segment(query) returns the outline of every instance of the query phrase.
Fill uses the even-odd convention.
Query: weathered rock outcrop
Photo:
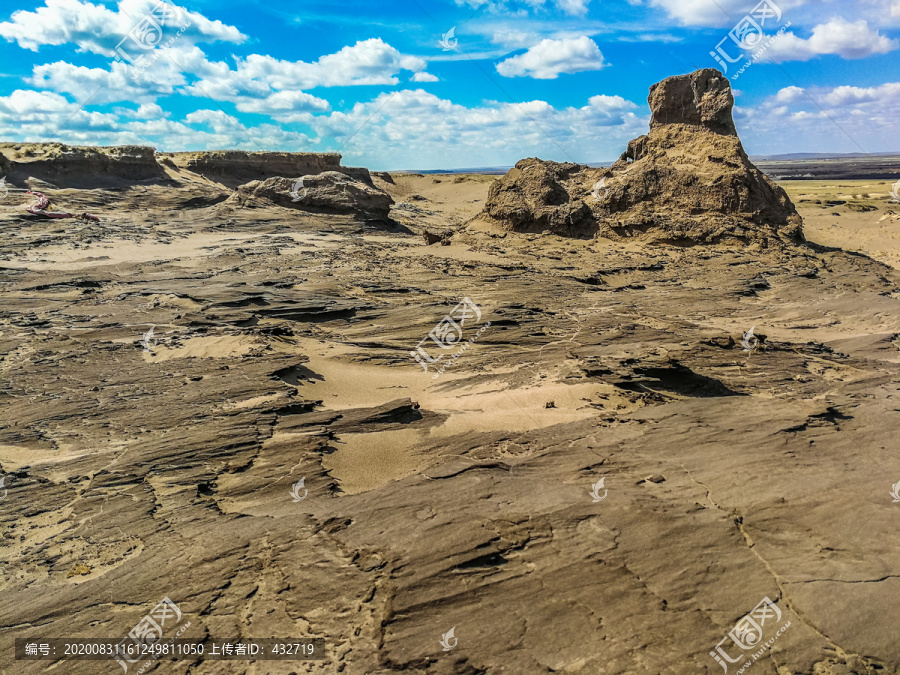
[[[394,202],[391,196],[369,183],[336,171],[328,171],[313,175],[305,175],[300,180],[281,177],[270,178],[262,181],[253,181],[239,187],[229,199],[229,203],[245,207],[273,204],[285,207],[328,213],[351,214],[366,219],[388,222],[390,209]]]
[[[728,80],[716,69],[704,69],[687,75],[671,77],[651,87],[648,100],[652,113],[649,133],[631,141],[618,161],[609,170],[530,159],[523,160],[491,189],[484,212],[478,217],[517,232],[549,232],[568,237],[589,237],[597,234],[613,239],[638,237],[643,240],[685,244],[727,241],[764,243],[802,241],[802,222],[786,193],[753,165],[742,146],[732,119],[734,100]]]
[[[593,236],[597,231],[596,219],[587,203],[582,199],[573,199],[568,186],[570,182],[583,176],[587,167],[572,163],[560,163],[530,158],[521,161],[500,180],[492,184],[483,214],[515,232],[540,232],[547,231],[564,236],[577,237]]]
[[[370,182],[368,169],[341,166],[342,155],[335,153],[248,152],[244,151],[210,151],[208,152],[185,152],[160,154],[161,161],[170,162],[178,168],[184,169],[232,187],[236,187],[253,180],[263,180],[275,177],[312,175],[328,171],[340,172]]]
[[[2,143],[0,147],[0,154],[4,155],[10,182],[23,185],[28,179],[35,179],[61,187],[88,188],[114,186],[127,182],[165,178],[164,173],[156,160],[154,148],[141,146],[88,147],[70,146],[58,143]]]
[[[305,153],[226,151],[160,153],[153,148],[140,146],[83,147],[52,143],[0,143],[0,175],[8,176],[11,183],[24,186],[31,178],[62,188],[85,188],[116,187],[139,181],[178,178],[174,173],[167,174],[167,169],[196,174],[232,189],[251,181],[283,176],[297,176],[317,174],[327,171],[336,171],[370,184],[371,178],[368,169],[341,166],[342,156],[337,153]]]

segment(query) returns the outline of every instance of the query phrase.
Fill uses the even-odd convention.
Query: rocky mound
[[[262,181],[253,181],[239,187],[226,203],[243,207],[252,207],[273,204],[285,207],[325,213],[349,214],[368,220],[390,221],[390,208],[394,201],[390,195],[367,182],[337,171],[328,171],[313,175],[305,175],[300,180],[281,177],[270,178]]]
[[[172,167],[187,170],[231,187],[236,187],[253,180],[263,180],[276,177],[311,175],[333,170],[369,182],[370,178],[367,168],[341,167],[342,156],[338,153],[248,152],[247,151],[223,151],[166,153],[159,154],[160,161]]]
[[[648,100],[652,113],[649,134],[632,140],[620,158],[610,169],[593,169],[582,165],[542,161],[534,158],[521,161],[492,187],[481,218],[515,232],[548,232],[569,237],[590,237],[598,234],[613,239],[637,237],[643,240],[683,244],[727,241],[763,244],[803,240],[802,221],[786,193],[753,165],[740,142],[732,117],[734,99],[728,79],[715,69],[703,69],[690,74],[669,78],[651,87]]]
[[[584,198],[574,198],[568,186],[574,181],[576,186],[587,180],[586,174],[594,175],[588,167],[570,163],[560,163],[530,158],[521,161],[502,178],[491,186],[484,212],[478,217],[499,223],[507,229],[517,232],[538,232],[548,231],[562,236],[575,237],[593,236],[598,230],[596,219]]]
[[[166,178],[155,158],[155,148],[140,146],[89,147],[71,146],[58,143],[2,143],[0,147],[4,159],[0,161],[0,170],[6,173],[13,184],[24,184],[31,178],[59,187],[85,188],[114,187],[126,182]]]

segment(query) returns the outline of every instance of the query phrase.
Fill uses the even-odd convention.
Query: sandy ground
[[[846,181],[787,181],[780,183],[788,192],[803,218],[807,239],[828,246],[860,252],[895,268],[900,264],[900,202],[894,201],[890,193],[894,182],[888,181],[856,180]]]

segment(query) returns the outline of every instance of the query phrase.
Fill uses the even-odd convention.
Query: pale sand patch
[[[126,449],[131,440],[119,439],[112,439],[105,443],[87,446],[83,443],[74,444],[57,441],[55,447],[49,452],[45,449],[36,449],[25,446],[0,445],[0,464],[3,468],[2,473],[11,473],[27,467],[34,469],[39,468],[49,480],[64,483],[72,475],[63,470],[56,470],[57,465],[64,466],[83,457],[109,455],[110,463],[115,463],[117,454]],[[16,478],[8,475],[5,480],[5,488],[10,489],[15,487]]]
[[[276,393],[276,394],[260,396],[255,397],[236,402],[230,402],[223,405],[218,409],[224,411],[236,409],[243,409],[256,407],[268,403],[273,403],[284,398],[284,394]]]
[[[417,430],[404,430],[359,434],[343,434],[338,441],[332,442],[338,449],[334,453],[324,456],[322,462],[324,468],[339,481],[341,488],[345,493],[354,494],[377,488],[386,484],[417,472],[427,464],[427,459],[417,455],[415,448],[420,441],[421,435]]]
[[[41,262],[20,257],[4,262],[6,266],[14,268],[74,270],[102,265],[112,265],[167,260],[184,257],[204,257],[217,253],[206,247],[217,247],[227,242],[242,241],[256,237],[256,234],[241,236],[202,233],[175,240],[170,244],[163,244],[155,241],[147,240],[136,242],[132,240],[116,240],[95,243],[86,247],[75,249],[70,246],[49,246],[41,249],[37,254]],[[95,260],[104,255],[109,259]]]
[[[888,200],[893,181],[864,179],[860,180],[822,181],[780,181],[779,185],[786,189],[804,221],[806,239],[826,246],[861,252],[900,270],[900,204]],[[854,211],[846,205],[826,205],[827,200],[838,200],[874,206],[877,210],[865,212]]]
[[[338,410],[361,407],[373,407],[394,399],[409,397],[415,400],[431,383],[430,377],[425,375],[417,364],[410,358],[410,364],[416,368],[390,367],[354,362],[348,357],[358,352],[355,348],[340,344],[328,344],[313,340],[300,338],[294,340],[295,346],[290,348],[291,352],[305,355],[310,360],[302,365],[325,379],[302,383],[299,390],[304,399],[323,399],[323,406],[329,409]],[[284,349],[279,344],[272,344],[274,349]]]
[[[3,262],[5,266],[16,269],[34,269],[75,270],[105,266],[180,259],[183,266],[197,266],[199,261],[231,249],[236,244],[258,243],[263,245],[270,235],[256,233],[246,234],[201,232],[178,238],[167,244],[148,239],[137,241],[129,239],[115,239],[99,242],[76,249],[69,245],[44,247],[26,256],[19,256]],[[284,248],[293,252],[297,247],[306,246],[307,251],[316,251],[320,246],[335,247],[346,244],[346,238],[333,234],[281,233],[277,237],[291,237],[297,245]]]
[[[610,385],[587,383],[572,385],[549,382],[538,386],[513,389],[499,389],[493,384],[484,387],[459,390],[450,395],[433,394],[422,397],[421,403],[427,410],[451,414],[444,424],[431,429],[429,433],[432,438],[443,438],[471,432],[484,432],[502,430],[527,431],[580,420],[595,416],[598,411],[589,404],[599,400],[597,394],[601,392],[614,396],[615,388]],[[552,402],[555,407],[547,408],[547,402]]]
[[[311,359],[304,366],[325,379],[302,383],[299,389],[305,399],[322,399],[324,407],[337,410],[359,407],[374,407],[395,399],[408,397],[419,403],[422,409],[448,415],[444,423],[426,430],[409,429],[362,434],[343,434],[335,444],[336,451],[323,459],[323,464],[348,494],[372,489],[420,471],[435,459],[420,454],[417,447],[434,444],[436,440],[474,432],[505,431],[526,431],[593,417],[598,411],[589,404],[603,402],[620,409],[637,407],[621,396],[613,386],[596,383],[565,384],[552,381],[515,389],[498,389],[495,381],[457,389],[445,386],[468,376],[448,373],[435,381],[411,360],[409,367],[360,364],[347,358],[355,349],[342,345],[327,345],[311,340],[297,340],[300,351]],[[556,407],[547,408],[546,404],[552,401]]]
[[[187,339],[178,347],[170,348],[162,344],[158,344],[154,347],[152,352],[142,351],[142,358],[149,363],[156,363],[181,358],[232,358],[246,355],[255,349],[261,347],[263,343],[253,337],[223,335],[225,336],[205,336]]]
[[[21,470],[24,467],[34,466],[38,465],[42,466],[53,463],[65,463],[74,458],[86,454],[83,450],[77,452],[67,453],[54,451],[50,452],[45,448],[33,448],[23,445],[0,445],[0,464],[3,468],[3,474]],[[10,490],[16,479],[8,476],[5,479],[5,488]],[[0,489],[0,495],[4,491]]]
[[[526,431],[588,418],[597,414],[597,410],[589,406],[589,401],[596,400],[598,390],[615,388],[610,386],[593,384],[570,385],[550,383],[536,387],[508,390],[472,388],[459,391],[457,395],[421,394],[416,397],[424,409],[450,415],[443,424],[426,430],[413,429],[362,434],[344,434],[335,444],[336,452],[323,458],[323,465],[340,484],[344,491],[351,494],[376,488],[420,471],[432,463],[435,457],[422,455],[417,449],[424,444],[431,445],[441,438],[449,438],[463,434],[494,431]],[[547,401],[553,401],[556,408],[546,408]]]

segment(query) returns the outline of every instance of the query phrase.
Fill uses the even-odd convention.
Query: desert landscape
[[[717,70],[667,78],[650,89],[651,126],[608,168],[524,158],[504,175],[387,173],[343,166],[338,154],[155,151],[146,147],[82,148],[50,143],[0,144],[0,198],[0,471],[1,673],[204,673],[654,674],[863,675],[900,674],[900,545],[896,536],[900,463],[892,438],[900,429],[900,208],[890,178],[816,172],[822,161],[807,159],[799,170],[814,177],[774,181],[749,160],[732,121],[733,90]],[[12,659],[16,640],[43,637],[123,638],[164,597],[179,606],[179,638],[321,638],[325,650],[316,660],[227,662],[200,658],[133,663]],[[24,211],[43,192],[58,209],[97,217],[48,220]]]

